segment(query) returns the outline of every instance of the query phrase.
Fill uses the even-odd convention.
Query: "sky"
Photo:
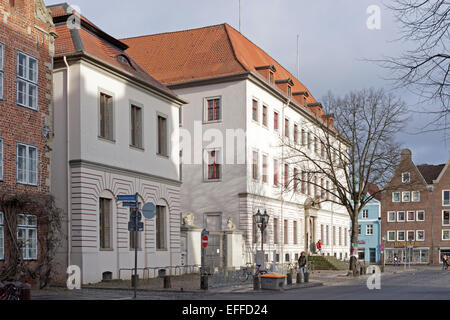
[[[344,95],[350,91],[366,88],[383,88],[399,96],[407,103],[410,113],[405,129],[397,137],[403,148],[411,149],[415,164],[441,164],[450,160],[450,132],[421,133],[421,128],[432,119],[426,112],[438,108],[431,103],[424,103],[407,89],[395,89],[393,83],[388,80],[390,73],[375,63],[368,61],[390,56],[397,56],[411,47],[411,43],[400,41],[400,26],[381,0],[241,0],[241,19],[239,19],[239,0],[167,0],[163,1],[151,0],[72,0],[69,4],[78,6],[85,17],[109,34],[117,38],[122,38],[202,27],[227,22],[270,55],[294,75],[299,72],[298,78],[310,91],[318,101],[330,91],[336,95]],[[374,5],[380,8],[378,29],[368,28],[367,21],[372,21],[373,11],[367,12],[368,8]],[[63,2],[56,0],[44,0],[47,6]],[[297,38],[299,34],[299,68],[297,68]]]

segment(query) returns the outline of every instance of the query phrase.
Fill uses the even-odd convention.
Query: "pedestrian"
[[[447,255],[443,255],[442,259],[443,265],[443,270],[448,270],[448,257]]]
[[[305,273],[306,269],[306,255],[304,251],[302,251],[300,256],[298,260],[299,270],[299,272],[304,273]]]
[[[397,266],[399,265],[399,260],[397,254],[394,254],[394,265]]]
[[[322,244],[320,238],[317,243],[317,248],[319,256],[320,255],[322,255]]]

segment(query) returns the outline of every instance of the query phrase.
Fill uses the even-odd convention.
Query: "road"
[[[267,300],[353,300],[357,299],[364,300],[437,300],[441,299],[450,300],[450,271],[445,271],[438,268],[422,268],[418,271],[390,274],[381,274],[381,289],[369,290],[366,284],[367,280],[362,278],[333,282],[327,282],[324,286],[312,288],[286,290],[281,292],[266,291],[245,293],[213,293],[151,292],[139,291],[138,300]],[[60,293],[46,292],[33,296],[33,299],[40,300],[123,300],[130,299],[132,295],[132,290],[100,290],[88,289],[69,291],[61,289]]]

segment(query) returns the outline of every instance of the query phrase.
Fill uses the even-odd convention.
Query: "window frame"
[[[279,159],[273,159],[273,186],[277,188],[280,186],[280,163]]]
[[[416,233],[415,236],[415,241],[425,241],[425,230],[416,230],[415,233]],[[420,231],[421,232],[423,233],[423,237],[421,240],[418,235]]]
[[[397,222],[405,222],[406,220],[406,213],[405,211],[397,211]],[[400,213],[401,213],[403,212],[404,215],[404,219],[402,220],[400,220],[399,215],[400,217]]]
[[[267,105],[263,104],[262,107],[262,126],[266,128],[268,128],[268,121],[269,109]]]
[[[4,51],[4,43],[0,42],[0,88],[1,86],[0,93],[0,100],[4,100],[4,56],[5,58]]]
[[[6,260],[5,259],[5,255],[4,248],[5,250],[4,241],[4,213],[0,211],[0,261]]]
[[[405,241],[406,238],[405,237],[406,235],[405,230],[397,230],[397,241]],[[400,232],[401,233],[403,233],[403,240],[399,239]]]
[[[388,230],[387,233],[387,241],[390,242],[395,242],[397,238],[396,233],[396,231],[394,230]],[[389,234],[393,234],[394,235],[393,240],[390,240]]]
[[[388,211],[387,214],[387,222],[396,222],[397,215],[396,211]],[[392,221],[390,218],[390,214],[392,213],[394,214],[394,218]]]
[[[363,209],[362,212],[362,219],[368,219],[369,214],[369,210],[367,209]]]
[[[114,249],[113,242],[113,220],[112,222],[113,216],[113,203],[112,205],[113,199],[104,197],[99,197],[99,225],[98,223],[99,229],[99,251],[110,251]],[[106,234],[108,231],[108,235],[109,247],[106,246]],[[106,214],[108,215],[108,226],[105,226],[105,220]],[[105,211],[106,206],[102,205],[103,200],[103,204],[108,203],[108,210],[106,213]]]
[[[401,197],[402,202],[411,202],[411,192],[409,191],[403,191]],[[409,195],[409,199],[406,201],[405,199],[405,195]]]
[[[411,241],[415,241],[416,237],[415,239],[416,233],[415,235],[415,230],[406,230],[406,241],[407,241],[411,240],[409,238],[409,234],[412,233],[413,235],[413,239],[412,237]]]
[[[21,142],[17,142],[16,145],[16,183],[19,184],[38,187],[39,183],[39,148],[33,145],[29,145]],[[26,179],[25,177],[25,181],[19,181],[19,171],[18,167],[19,163],[19,146],[24,146],[26,151],[25,152],[26,156],[25,161],[25,170],[24,168]],[[35,169],[36,179],[36,183],[31,183],[30,180],[30,174],[29,162],[30,164],[29,152],[32,148],[36,150]]]
[[[366,227],[366,235],[373,235],[374,233],[374,229],[373,224],[367,224]],[[369,234],[369,230],[370,228],[370,232]]]
[[[269,158],[268,154],[264,153],[262,153],[262,173],[261,178],[262,176],[262,182],[266,184],[268,183],[268,168]]]
[[[425,221],[425,210],[417,210],[416,213],[416,220],[417,222],[421,222]],[[423,212],[423,219],[419,219],[419,213],[422,212]]]
[[[167,216],[168,210],[167,206],[162,205],[157,205],[156,207],[155,224],[155,247],[156,251],[168,251],[168,241],[167,237],[168,233],[167,226],[167,221],[168,217]],[[158,218],[161,214],[161,208],[165,208],[162,212],[163,219]],[[163,240],[163,244],[161,244],[161,239]],[[163,227],[161,230],[161,226]]]
[[[442,226],[450,226],[450,210],[448,210],[444,209],[443,211],[442,209]],[[444,216],[445,212],[448,212],[448,217],[449,215],[448,222],[446,225],[444,222]]]
[[[39,251],[38,242],[38,222],[37,215],[23,213],[17,215],[17,231],[16,238],[19,243],[19,230],[24,230],[25,238],[25,247],[21,247],[23,260],[28,261],[34,261],[38,260]],[[29,254],[29,249],[30,249],[28,245],[30,241],[29,237],[29,233],[30,229],[35,231],[34,236],[35,250],[35,255],[31,256]],[[28,222],[30,217],[35,217],[35,224],[30,225]],[[25,224],[19,224],[19,217],[22,216]],[[24,254],[24,250],[25,252],[27,254]]]
[[[255,149],[253,149],[252,152],[252,180],[255,181],[259,181],[260,176],[259,171],[259,151]],[[255,157],[256,155],[256,159]]]
[[[259,124],[259,103],[258,99],[254,98],[252,98],[252,105],[251,103],[252,111],[252,121],[258,124]],[[255,111],[255,107],[256,105],[256,109]],[[256,115],[256,120],[255,118]]]
[[[274,110],[273,113],[273,127],[275,132],[279,133],[280,131],[280,122],[279,124],[280,117],[280,113],[276,110]]]
[[[402,198],[402,193],[400,192],[392,192],[392,202],[396,203],[400,203]],[[398,194],[398,201],[395,201],[395,195]]]
[[[411,179],[410,174],[410,172],[402,172],[401,176],[402,182],[403,183],[409,183]],[[408,177],[407,181],[405,181],[404,177],[407,173]]]
[[[156,129],[157,131],[156,136],[157,156],[168,158],[170,157],[170,150],[169,127],[169,119],[168,115],[162,114],[164,113],[157,112],[156,117]],[[165,120],[163,122],[165,126],[162,131],[161,129],[160,131],[160,119],[161,119]],[[163,130],[163,136],[160,135]]]
[[[442,206],[450,206],[450,189],[445,189],[447,190],[442,190]],[[448,194],[448,203],[445,202],[445,195],[446,191]]]
[[[409,222],[414,222],[416,217],[416,211],[410,210],[408,211],[406,211],[406,221]],[[413,213],[413,219],[409,219],[409,213]]]
[[[412,191],[411,194],[411,202],[420,202],[420,191]],[[417,194],[418,195],[418,199],[416,200],[415,201],[415,196],[413,195]]]
[[[205,97],[204,100],[204,109],[203,124],[223,122],[223,101],[222,96],[213,96],[209,97]],[[218,100],[219,102],[219,108],[218,106],[219,111],[218,116],[219,114],[219,119],[217,119],[209,120],[209,101],[213,101],[214,100]],[[217,109],[216,105],[213,109],[213,112]],[[217,116],[216,112],[214,112],[214,116],[215,118]]]
[[[16,104],[23,107],[28,108],[35,111],[39,110],[38,106],[39,104],[38,100],[39,98],[39,59],[36,58],[17,49],[16,62]],[[30,60],[34,60],[36,64],[36,80],[31,79],[29,78],[30,72]],[[22,54],[25,57],[26,63],[24,67],[25,77],[21,76],[19,69],[20,64],[19,63],[20,59],[19,58]],[[19,102],[19,83],[25,83],[24,103]],[[35,87],[35,105],[30,105],[29,97],[30,87]]]
[[[99,95],[98,119],[98,138],[110,142],[115,142],[115,98],[112,93],[102,89],[100,89],[98,93]],[[103,97],[104,96],[106,100],[106,98],[110,98],[111,102],[110,103],[109,121],[109,125],[106,125],[106,120],[103,120],[102,113],[103,109],[106,112],[108,105],[107,101],[105,101],[105,108],[102,107]],[[105,122],[105,127],[103,127],[103,122]],[[105,133],[105,135],[102,134],[103,130]],[[108,135],[106,134],[107,130],[109,133]]]
[[[204,149],[204,182],[218,182],[222,180],[222,152],[221,148],[207,148],[209,149]],[[217,167],[218,177],[216,178],[209,178],[209,167],[211,166],[215,166]],[[211,152],[215,152],[214,158],[214,162],[210,164],[210,154]]]
[[[450,241],[450,229],[442,229],[441,238],[442,241]],[[448,232],[449,235],[447,239],[444,239],[444,232]]]
[[[144,147],[144,127],[143,129],[144,120],[143,122],[144,117],[144,113],[142,105],[132,102],[130,104],[130,146],[134,148],[142,149],[143,151]],[[140,124],[140,126],[137,126],[136,123],[138,119],[134,115],[134,109],[138,110],[137,114],[139,114],[140,120],[139,118]],[[133,143],[133,140],[137,141],[140,143]]]

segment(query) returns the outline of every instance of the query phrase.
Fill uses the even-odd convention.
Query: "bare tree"
[[[296,169],[297,173],[292,180],[283,185],[292,191],[307,194],[316,202],[326,202],[344,206],[352,221],[351,245],[357,243],[358,235],[358,215],[364,206],[375,197],[378,193],[383,191],[399,161],[399,152],[400,146],[395,141],[395,136],[403,126],[407,109],[404,103],[399,99],[381,90],[370,89],[349,93],[344,98],[337,97],[330,93],[323,99],[329,114],[334,114],[334,126],[330,118],[320,121],[322,125],[311,126],[311,122],[302,124],[305,133],[297,143],[288,139],[282,139],[285,152],[283,161]],[[356,260],[351,249],[350,270],[356,270]],[[373,185],[379,186],[379,190],[371,193],[369,191]]]
[[[392,57],[379,61],[381,65],[389,70],[393,75],[391,79],[395,81],[399,87],[408,86],[412,91],[428,101],[439,102],[440,108],[436,110],[426,110],[426,112],[434,115],[433,120],[422,128],[422,132],[428,131],[445,130],[449,128],[448,119],[450,112],[450,56],[449,52],[450,38],[450,2],[446,0],[391,0],[387,6],[394,14],[400,24],[401,30],[401,40],[413,42],[413,48],[398,57]]]

